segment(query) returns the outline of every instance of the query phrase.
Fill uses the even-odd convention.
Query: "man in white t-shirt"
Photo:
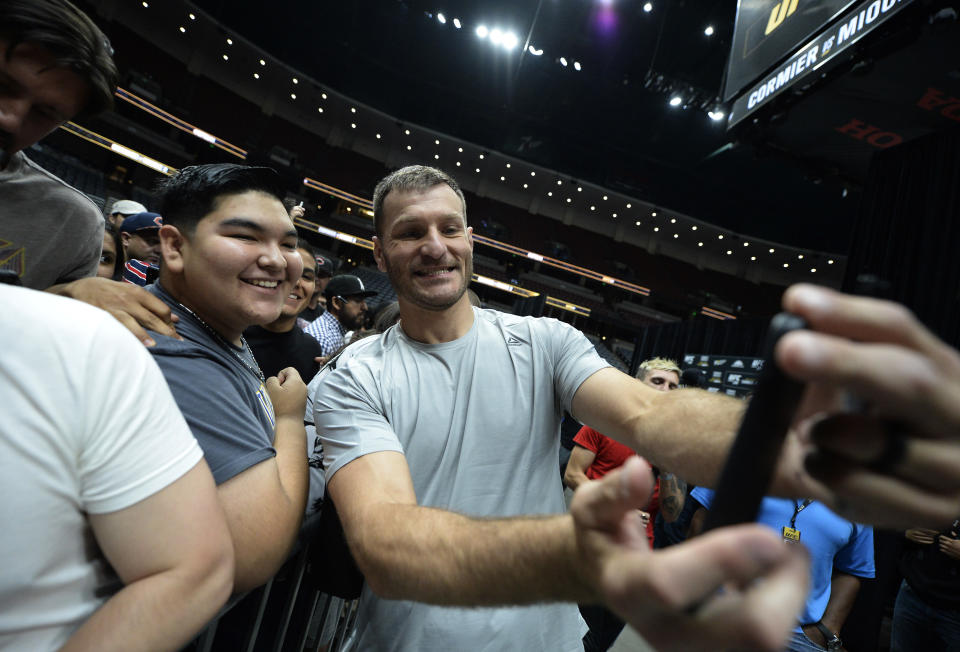
[[[5,529],[0,544],[0,648],[23,650],[84,649],[176,650],[188,643],[229,597],[233,578],[233,549],[214,483],[201,451],[176,406],[157,365],[146,350],[111,315],[82,303],[40,292],[0,285],[0,341],[6,343],[0,361],[0,498],[0,521]]]

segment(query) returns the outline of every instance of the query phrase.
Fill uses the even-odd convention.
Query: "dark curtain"
[[[855,228],[844,284],[845,291],[857,290],[857,276],[865,272],[877,275],[889,284],[889,297],[910,307],[924,323],[946,341],[957,347],[960,342],[960,311],[958,307],[960,284],[960,141],[960,130],[955,129],[928,136],[876,154],[871,166]]]
[[[648,327],[638,334],[631,364],[631,373],[635,374],[640,362],[652,357],[661,356],[673,358],[680,362],[684,354],[711,354],[758,357],[762,355],[762,346],[769,320],[758,318],[722,321],[703,316],[699,316],[689,320]]]

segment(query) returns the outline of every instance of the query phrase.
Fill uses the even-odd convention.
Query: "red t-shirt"
[[[596,454],[594,460],[585,472],[586,477],[592,480],[601,478],[611,471],[623,465],[628,458],[636,454],[632,449],[616,441],[611,439],[591,428],[583,426],[573,439],[574,443],[587,449]],[[654,537],[654,523],[659,507],[659,478],[654,486],[650,501],[645,509],[650,515],[650,519],[647,525],[647,536],[652,548]]]

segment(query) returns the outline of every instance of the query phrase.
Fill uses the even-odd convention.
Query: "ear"
[[[384,256],[380,239],[378,236],[374,236],[373,239],[374,246],[373,253],[375,259],[377,263],[378,269],[382,272],[387,272],[386,266],[384,260]]]
[[[472,253],[474,245],[473,234],[473,227],[467,227],[466,232],[468,240],[470,247]]]
[[[189,247],[189,241],[180,231],[177,227],[171,225],[165,224],[159,230],[160,245],[163,262],[163,268],[173,273],[181,273],[184,266],[184,250]]]
[[[127,249],[131,236],[130,232],[120,232],[121,243],[124,251]]]

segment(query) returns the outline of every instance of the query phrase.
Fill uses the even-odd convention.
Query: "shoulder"
[[[100,210],[94,202],[86,195],[37,164],[22,152],[20,154],[23,164],[23,172],[25,176],[30,176],[32,182],[43,185],[46,201],[67,201],[72,203],[79,213],[87,217],[91,222],[102,223],[103,218]]]
[[[568,324],[553,318],[543,317],[520,316],[491,309],[481,309],[477,308],[474,313],[479,321],[488,328],[492,328],[514,337],[520,338],[527,342],[526,337],[534,337],[538,338],[551,337],[583,336],[577,329]]]

